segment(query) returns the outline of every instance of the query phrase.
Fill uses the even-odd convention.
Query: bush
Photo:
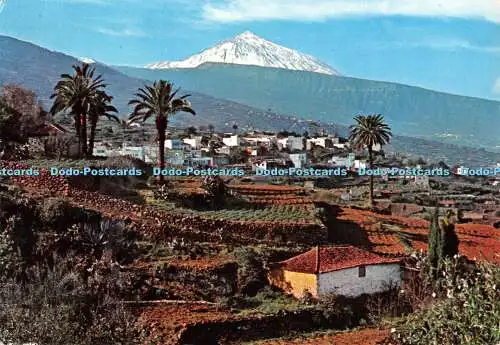
[[[134,293],[133,278],[121,269],[118,261],[127,261],[134,256],[134,234],[121,224],[101,219],[99,214],[74,208],[76,214],[64,200],[48,199],[41,206],[21,196],[11,197],[0,193],[0,343],[16,344],[25,343],[48,344],[135,344],[135,331],[132,317],[118,301],[129,297]],[[76,221],[83,222],[69,228],[65,227]],[[50,225],[59,225],[60,229],[55,229]]]
[[[51,269],[41,266],[36,266],[26,272],[27,278],[25,282],[21,284],[17,281],[9,281],[0,285],[0,325],[0,343],[18,344],[23,343],[50,344],[76,344],[80,345],[103,344],[135,344],[137,339],[133,316],[120,304],[115,287],[121,283],[121,278],[106,271],[104,275],[95,267],[89,278],[85,279],[81,274],[68,268],[74,265],[57,258],[57,264]],[[97,281],[96,276],[100,277],[104,281]]]
[[[443,269],[440,273],[441,279],[437,292],[434,296],[439,297],[440,292],[444,295],[430,307],[408,318],[391,337],[387,344],[402,345],[436,344],[449,345],[461,344],[478,345],[494,345],[500,343],[500,326],[498,322],[500,318],[500,268],[492,264],[482,263],[473,272],[467,269],[460,257],[456,257],[452,260],[446,260],[443,265]]]
[[[40,212],[42,221],[48,226],[58,231],[66,230],[69,227],[76,221],[76,212],[69,202],[62,198],[46,198],[42,203]]]
[[[354,300],[340,296],[332,294],[325,297],[318,303],[317,307],[326,321],[330,324],[342,324],[343,326],[348,328],[356,325],[362,317],[364,317],[365,313],[354,310]]]
[[[392,203],[412,203],[415,201],[412,199],[407,197],[401,196],[394,196],[390,198],[390,199]]]
[[[223,179],[219,176],[208,176],[203,179],[202,186],[204,190],[207,197],[208,201],[211,205],[213,209],[217,209],[221,208],[225,205],[226,201],[226,197],[228,196],[228,189]]]
[[[238,286],[241,293],[250,296],[255,296],[258,292],[261,289],[268,284],[266,273],[264,266],[264,258],[255,251],[249,248],[242,247],[235,250],[234,255],[238,264]]]

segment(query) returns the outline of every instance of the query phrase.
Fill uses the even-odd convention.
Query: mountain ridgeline
[[[50,96],[62,73],[72,73],[71,66],[82,62],[78,59],[58,52],[51,51],[33,44],[5,36],[0,36],[0,86],[4,84],[17,84],[35,91],[39,98],[46,107],[50,106]],[[231,130],[233,124],[238,124],[240,128],[251,127],[260,129],[275,130],[287,129],[291,127],[298,131],[307,127],[306,121],[293,120],[288,117],[234,102],[216,98],[196,92],[184,91],[192,95],[190,99],[199,116],[194,117],[190,115],[180,116],[175,116],[171,123],[176,126],[208,125],[213,124],[217,130]],[[102,74],[108,86],[109,94],[114,97],[113,103],[118,109],[121,117],[127,117],[131,110],[127,103],[146,81],[138,78],[130,77],[104,64],[95,63],[97,73]],[[176,82],[180,87],[184,85]]]
[[[342,100],[341,94],[357,99],[354,84],[348,85],[344,82],[357,79],[334,77],[323,74],[291,71],[284,69],[261,68],[250,66],[218,65],[202,65],[196,69],[162,70],[119,68],[122,72],[100,63],[95,63],[96,71],[103,75],[109,87],[109,93],[114,97],[113,102],[120,112],[120,116],[126,117],[132,109],[126,104],[146,81],[158,78],[168,78],[183,88],[183,92],[192,94],[190,99],[198,116],[180,115],[173,118],[171,124],[178,127],[187,126],[214,125],[217,131],[231,131],[234,123],[241,129],[252,128],[272,131],[287,130],[301,133],[305,130],[310,130],[307,118],[325,119],[333,124],[321,124],[328,131],[346,135],[349,128],[337,123],[352,124],[352,112],[345,111],[340,117],[340,111],[333,112],[344,104],[344,108],[348,108],[348,102]],[[6,36],[0,36],[0,86],[11,83],[34,90],[46,107],[50,107],[49,97],[62,73],[71,73],[71,65],[80,63],[79,59]],[[442,160],[452,164],[459,162],[470,165],[489,164],[500,160],[500,154],[476,148],[470,148],[400,135],[395,135],[391,144],[385,150],[393,152],[404,152],[434,160]],[[498,110],[498,103],[462,97],[457,98],[470,102],[470,117],[482,126],[481,121],[488,109]],[[366,104],[361,108],[371,113],[379,109],[375,104],[384,105],[390,110],[391,103],[378,96],[366,94]],[[450,97],[452,102],[456,97],[418,89],[428,95],[434,104],[441,102],[439,96]],[[225,94],[229,97],[258,105],[253,107],[244,103],[211,96],[209,94]],[[493,138],[498,138],[498,120],[489,122],[489,133],[493,133]],[[393,104],[393,108],[406,107],[406,101]],[[332,83],[344,81],[336,89],[332,89]],[[459,117],[450,120],[450,126],[456,125]],[[433,120],[430,120],[425,126],[433,129]],[[394,119],[388,118],[390,125],[394,127]],[[368,82],[379,87],[383,86],[376,82]],[[285,109],[283,113],[278,112],[278,108]],[[325,109],[322,113],[314,109]],[[483,107],[476,107],[474,101]],[[342,84],[345,90],[340,92]],[[203,89],[207,92],[195,92]],[[479,109],[485,109],[480,115]],[[490,141],[485,135],[485,142]],[[394,86],[396,84],[380,83]],[[296,115],[291,117],[285,113]],[[421,123],[418,119],[413,122]]]
[[[162,78],[174,80],[187,88],[208,94],[212,96],[246,104],[254,107],[314,120],[344,124],[350,124],[354,114],[379,113],[383,114],[395,133],[408,136],[415,136],[450,143],[495,149],[500,149],[500,137],[498,130],[500,126],[500,102],[448,94],[400,84],[367,80],[301,71],[230,64],[220,64],[208,63],[192,69],[155,69],[119,67],[119,70],[131,76],[151,80]]]

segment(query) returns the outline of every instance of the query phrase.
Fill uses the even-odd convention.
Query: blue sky
[[[216,43],[248,30],[277,43],[315,56],[348,76],[405,83],[453,93],[500,100],[500,2],[496,0],[298,0],[291,1],[281,0],[7,0],[0,14],[0,33],[35,43],[45,47],[79,57],[90,57],[109,64],[140,65],[158,61],[183,59]]]

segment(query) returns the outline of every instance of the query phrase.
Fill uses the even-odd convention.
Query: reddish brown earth
[[[165,345],[174,345],[178,343],[178,339],[180,335],[185,329],[191,325],[217,321],[224,321],[236,319],[230,312],[210,305],[190,304],[181,304],[179,305],[168,305],[147,307],[142,312],[139,318],[139,325],[146,330],[149,335],[148,339],[153,340],[161,340],[160,344]]]
[[[368,236],[369,241],[373,244],[373,250],[377,252],[385,254],[402,255],[409,253],[400,238],[400,234],[388,228],[384,228],[381,224],[388,224],[393,225],[398,228],[400,233],[405,234],[410,238],[411,246],[414,250],[427,250],[427,242],[429,222],[422,219],[404,217],[378,214],[370,211],[347,208],[342,208],[338,218],[339,220],[352,222],[358,225],[365,231]],[[483,260],[495,263],[500,264],[500,231],[489,225],[479,224],[456,224],[456,231],[460,241],[459,249],[460,253],[474,260]]]
[[[327,236],[326,230],[317,224],[300,221],[236,221],[225,219],[210,219],[197,215],[186,215],[162,209],[152,205],[142,205],[121,199],[115,198],[82,188],[80,179],[75,181],[59,177],[49,176],[47,170],[42,170],[42,176],[13,178],[13,181],[34,195],[46,196],[63,196],[75,205],[97,211],[108,217],[116,219],[130,220],[140,232],[154,240],[161,241],[168,241],[174,238],[183,238],[190,241],[242,244],[275,243],[298,242],[296,243],[312,244],[323,241]]]
[[[14,182],[33,192],[38,192],[43,195],[64,196],[77,205],[96,210],[107,216],[120,219],[128,218],[145,234],[156,240],[166,240],[177,237],[203,242],[250,244],[270,242],[291,242],[307,244],[314,244],[327,236],[317,225],[278,221],[239,221],[206,219],[198,216],[187,216],[149,206],[141,205],[107,196],[94,192],[82,190],[80,186],[74,187],[64,178],[48,176],[45,171],[41,177],[32,177],[14,178]],[[343,207],[338,216],[338,220],[352,222],[365,231],[374,251],[385,254],[404,255],[410,250],[426,249],[429,222],[422,219],[379,214],[371,211]],[[457,224],[456,230],[460,240],[460,252],[471,259],[484,260],[500,264],[500,237],[498,231],[490,225],[476,224]],[[250,193],[258,191],[264,195],[280,193],[291,195],[301,189],[287,186],[272,186],[240,185],[233,188]],[[407,248],[401,239],[402,233],[407,239],[412,248]],[[396,227],[398,231],[382,226],[382,224],[388,224]]]
[[[160,260],[148,261],[141,261],[133,263],[132,267],[139,269],[147,270],[154,269],[158,264],[167,263],[172,266],[186,269],[197,270],[210,270],[215,268],[220,267],[226,264],[234,261],[234,259],[230,257],[224,256],[219,256],[215,257],[208,257],[196,259],[183,260],[181,259],[169,259],[164,261]]]
[[[377,345],[382,343],[389,335],[389,330],[383,329],[366,329],[362,330],[322,336],[311,338],[299,338],[291,340],[272,340],[261,343],[258,345]]]

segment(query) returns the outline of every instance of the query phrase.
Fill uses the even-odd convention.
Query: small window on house
[[[358,276],[361,277],[365,277],[366,275],[366,267],[364,266],[359,266],[358,271]]]

